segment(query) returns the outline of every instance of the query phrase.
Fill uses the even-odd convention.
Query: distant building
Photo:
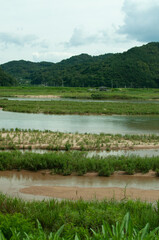
[[[106,88],[108,87],[102,86],[100,88],[99,86],[99,91],[108,91],[110,89]]]

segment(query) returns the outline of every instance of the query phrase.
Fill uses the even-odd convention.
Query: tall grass
[[[149,223],[146,224],[145,227],[140,230],[136,229],[134,226],[133,222],[131,221],[129,213],[127,213],[124,217],[121,223],[117,221],[115,225],[109,225],[109,223],[105,222],[101,227],[102,230],[97,232],[95,231],[91,228],[91,230],[93,234],[94,235],[90,236],[86,233],[85,234],[85,239],[90,240],[138,240],[146,239],[149,240],[154,240],[159,238],[159,227],[157,227],[151,231],[150,231],[149,227]],[[14,228],[13,228],[12,224],[10,229],[5,228],[5,233],[4,235],[2,230],[0,230],[0,239],[3,240],[11,239],[14,240],[22,240],[20,239],[27,240],[61,240],[59,239],[66,240],[70,240],[72,239],[79,240],[81,239],[76,232],[75,236],[67,237],[59,237],[62,233],[64,226],[64,225],[60,227],[60,228],[56,233],[52,233],[46,234],[40,224],[38,220],[38,225],[37,229],[35,229],[33,234],[33,229],[28,229],[30,230],[29,233],[28,233],[22,229],[21,229],[19,233],[17,230],[18,226],[14,223]],[[11,236],[5,238],[6,234],[7,236],[9,231]]]
[[[39,233],[38,226],[42,226],[41,230],[48,236],[48,232],[56,233],[62,225],[61,238],[68,239],[74,239],[77,234],[79,239],[131,239],[149,239],[148,236],[155,237],[155,232],[152,231],[159,226],[159,220],[158,207],[155,207],[151,204],[138,201],[124,201],[118,202],[113,200],[111,201],[91,201],[87,202],[80,200],[75,202],[69,201],[65,201],[59,202],[54,200],[38,202],[39,201],[28,202],[15,198],[11,198],[1,194],[0,197],[0,208],[1,216],[0,228],[6,238],[6,232],[9,240],[12,233],[11,229],[21,232],[20,235],[24,237],[24,231],[29,236],[33,235],[38,236]],[[36,238],[39,239],[50,239],[49,238],[44,238]],[[156,229],[156,237],[158,233]],[[142,235],[146,238],[141,238]],[[156,206],[159,205],[157,201]],[[156,238],[149,238],[152,239],[158,239]],[[130,220],[129,213],[131,217]],[[38,219],[39,225],[37,222]]]
[[[45,169],[50,169],[51,172],[55,174],[69,175],[73,173],[77,173],[78,175],[82,175],[88,172],[97,172],[101,176],[109,176],[116,171],[124,171],[128,174],[132,174],[140,172],[142,173],[146,173],[150,170],[154,170],[154,171],[158,172],[159,166],[159,156],[153,157],[141,157],[132,155],[128,156],[114,156],[102,157],[96,156],[92,157],[88,157],[86,152],[53,152],[41,154],[36,153],[28,152],[23,153],[18,151],[14,151],[10,152],[0,152],[0,170],[9,170],[16,169],[20,170],[22,169],[34,171]]]

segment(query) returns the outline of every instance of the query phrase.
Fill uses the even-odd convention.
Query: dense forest
[[[11,76],[3,71],[1,67],[0,68],[0,86],[12,86],[17,85],[17,83],[16,79]]]
[[[149,43],[140,47],[135,47],[123,53],[112,54],[108,54],[97,56],[92,56],[85,54],[74,56],[68,59],[55,64],[47,62],[35,63],[30,62],[26,61],[14,61],[1,65],[4,71],[5,71],[14,77],[18,80],[19,84],[29,83],[35,85],[57,86],[84,87],[96,87],[100,86],[115,87],[152,87],[154,88],[159,87],[159,42],[154,43]]]

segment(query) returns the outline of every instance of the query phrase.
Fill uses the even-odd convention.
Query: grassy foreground
[[[142,149],[159,147],[159,136],[154,134],[150,135],[127,135],[129,134],[124,135],[118,134],[114,135],[101,133],[102,134],[91,134],[87,133],[83,134],[77,133],[71,134],[73,133],[68,133],[54,132],[46,130],[47,131],[31,130],[20,130],[22,129],[10,129],[12,130],[0,129],[0,150],[11,149],[36,149],[59,150],[108,150],[106,151],[117,149],[129,149],[142,148]]]
[[[113,114],[124,115],[158,115],[159,113],[159,104],[151,103],[126,103],[104,102],[82,102],[60,101],[18,101],[0,100],[0,108],[3,108],[4,111],[21,112],[30,113],[34,113],[57,114],[95,114],[101,115],[99,114],[109,115]]]
[[[44,95],[42,96],[51,95],[68,98],[75,98],[96,99],[144,99],[142,100],[151,99],[159,99],[158,94],[159,96],[159,90],[157,89],[144,89],[130,88],[132,89],[124,88],[120,88],[110,89],[110,91],[106,92],[101,92],[96,90],[96,88],[92,88],[76,87],[35,87],[31,86],[29,87],[0,87],[0,96],[3,97],[7,97],[12,96],[10,97],[21,95],[25,96],[29,95],[33,96]]]
[[[11,170],[16,169],[21,170],[21,169],[34,171],[46,169],[50,170],[51,174],[72,175],[70,174],[75,173],[78,175],[83,175],[89,172],[96,172],[100,176],[109,176],[116,171],[125,171],[126,174],[132,174],[140,172],[141,173],[146,173],[150,170],[156,171],[156,175],[159,176],[159,156],[155,157],[142,157],[130,155],[131,156],[109,156],[104,158],[102,157],[96,156],[89,158],[85,152],[64,152],[66,153],[59,152],[55,152],[40,154],[36,153],[28,152],[23,153],[18,151],[13,151],[11,152],[0,152],[0,170]]]
[[[125,201],[117,202],[113,200],[111,201],[104,201],[100,202],[96,201],[87,202],[80,200],[75,202],[67,201],[58,202],[54,200],[38,202],[39,201],[30,202],[26,202],[22,200],[14,198],[10,198],[1,194],[0,197],[0,235],[1,239],[10,239],[15,240],[26,239],[51,240],[66,239],[70,240],[72,239],[81,240],[85,239],[98,240],[107,239],[122,240],[131,239],[129,240],[144,239],[159,239],[159,234],[158,228],[159,224],[159,215],[158,208],[159,202],[157,202],[155,207],[151,204],[138,201]],[[131,219],[130,218],[128,212],[130,213]],[[2,238],[4,234],[5,238]]]

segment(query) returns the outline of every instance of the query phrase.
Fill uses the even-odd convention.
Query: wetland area
[[[38,218],[44,229],[57,230],[65,223],[64,233],[67,237],[69,227],[76,226],[75,232],[84,229],[89,229],[93,225],[97,230],[104,220],[113,223],[122,219],[127,212],[140,223],[142,228],[149,221],[152,229],[157,226],[155,222],[159,221],[158,216],[154,209],[158,206],[159,190],[159,100],[146,97],[142,99],[100,99],[92,100],[89,96],[85,99],[73,98],[60,98],[57,94],[53,99],[51,94],[46,96],[16,94],[5,99],[0,99],[0,192],[0,209],[4,212],[25,214],[34,221]],[[84,225],[78,227],[80,216]],[[95,217],[99,223],[94,224]],[[55,223],[50,226],[50,221]],[[79,236],[84,236],[80,231]],[[58,218],[58,222],[54,220]]]
[[[1,132],[1,148],[3,151],[9,149],[27,149],[36,153],[40,152],[42,154],[55,150],[85,150],[89,151],[87,157],[92,158],[96,156],[103,158],[114,156],[118,157],[123,156],[127,157],[131,156],[150,157],[159,156],[159,140],[157,136],[159,133],[159,116],[150,114],[142,115],[139,114],[135,115],[100,115],[83,115],[51,114],[20,112],[14,112],[14,108],[6,111],[5,107],[14,105],[22,102],[27,103],[20,106],[30,109],[29,102],[37,103],[40,104],[50,102],[55,103],[62,102],[66,102],[66,98],[61,98],[57,95],[36,95],[17,95],[14,97],[8,97],[9,105],[6,99],[1,98],[2,102],[5,101],[4,111],[0,109],[0,129],[6,129]],[[158,100],[150,100],[130,99],[126,100],[120,99],[109,99],[99,100],[71,98],[67,98],[67,105],[71,104],[75,102],[83,104],[92,103],[107,104],[111,103],[120,104],[138,104],[138,106],[154,105],[154,103],[158,110]],[[115,177],[119,183],[119,186],[113,185],[114,178],[112,175],[110,180],[103,178],[108,182],[112,182],[111,188],[106,184],[103,188],[102,184],[98,186],[98,190],[101,194],[103,191],[103,198],[108,196],[105,192],[109,193],[111,189],[123,191],[126,185],[127,192],[129,188],[134,189],[139,184],[133,185],[127,183],[127,178],[124,176],[115,176]],[[82,177],[77,176],[71,177],[69,175],[68,180],[69,184],[65,185],[65,179],[63,183],[67,193],[69,186],[73,187],[72,197],[77,191],[76,186],[78,190],[82,191],[83,186],[71,185],[71,181],[75,178],[82,180]],[[47,191],[43,189],[42,194],[40,189],[38,198],[40,195],[49,196],[48,192],[55,192],[56,185],[52,182],[52,190],[51,188]],[[90,191],[94,191],[92,186],[87,185],[88,177],[83,177],[86,180],[84,186],[91,189]],[[99,181],[100,177],[93,175],[90,177],[94,182]],[[16,173],[15,172],[9,182],[13,182],[13,186],[10,188],[14,188],[14,180]],[[141,191],[138,190],[137,197],[143,199]],[[34,193],[36,187],[31,180],[29,187],[34,187]],[[40,181],[38,187],[46,188],[45,183],[43,187],[42,181]],[[152,188],[148,189],[144,188],[146,184],[142,187],[144,191],[148,190],[157,191]],[[84,199],[92,199],[93,197],[90,192],[90,198],[87,198],[82,195],[80,196]],[[4,174],[3,178],[7,183],[8,179]],[[133,176],[132,181],[135,184],[136,177]],[[29,190],[23,190],[25,194],[29,194]],[[102,197],[98,197],[99,194],[94,193],[100,200]],[[158,181],[154,173],[154,178],[156,182]],[[24,180],[21,172],[20,178]],[[65,193],[62,198],[67,198]],[[145,140],[139,136],[145,136]],[[94,152],[91,150],[98,150],[98,152]],[[71,200],[71,193],[69,193],[69,197]],[[148,181],[152,182],[152,177]],[[18,186],[21,186],[20,181]],[[112,198],[114,196],[110,194]]]

